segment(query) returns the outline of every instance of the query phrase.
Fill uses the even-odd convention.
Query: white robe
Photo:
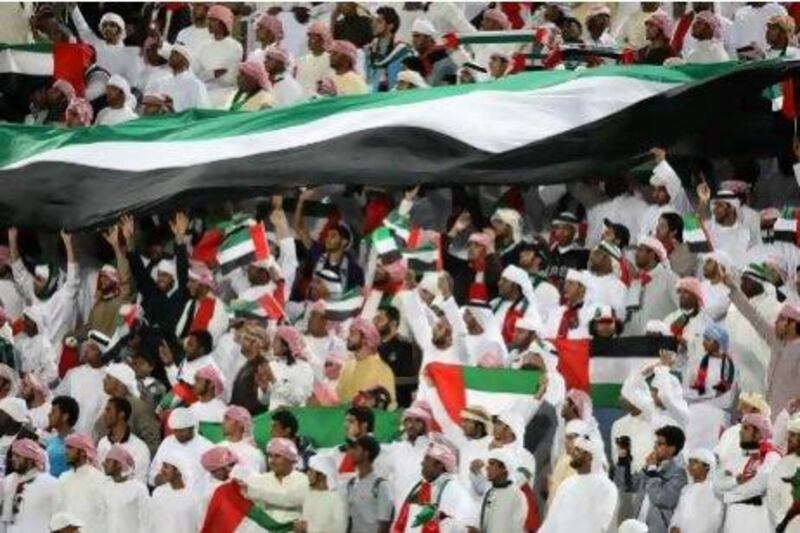
[[[650,420],[649,420],[644,413],[638,416],[626,415],[614,422],[611,429],[611,457],[613,464],[617,464],[618,456],[617,446],[613,444],[620,436],[626,436],[630,438],[631,442],[631,456],[632,460],[631,471],[636,472],[645,467],[645,460],[647,456],[653,449],[655,442],[654,429]]]
[[[163,458],[168,456],[173,453],[177,453],[185,459],[188,465],[192,467],[192,471],[189,476],[184,476],[184,479],[190,479],[197,483],[201,483],[206,475],[205,471],[201,465],[201,455],[212,448],[213,444],[204,437],[196,434],[194,438],[186,443],[181,443],[176,439],[174,435],[170,435],[161,442],[152,461],[148,477],[148,481],[150,485],[155,485],[155,478],[160,473],[163,462]]]
[[[204,422],[221,423],[228,406],[219,398],[215,398],[208,402],[198,401],[189,406],[190,411],[194,414],[195,418],[198,422]]]
[[[603,471],[584,475],[576,475],[569,478],[562,483],[555,495],[550,506],[544,522],[538,533],[610,533],[619,495],[616,487]]]
[[[736,380],[739,390],[750,393],[766,394],[766,372],[771,355],[771,351],[769,347],[748,321],[735,306],[731,305],[725,320],[725,326],[730,336],[730,352],[737,370]],[[767,323],[774,324],[780,310],[781,305],[774,296],[767,288],[764,293],[750,299],[751,303]]]
[[[77,469],[71,469],[61,475],[58,480],[58,512],[66,512],[83,521],[85,525],[80,529],[84,533],[108,533],[106,510],[104,498],[105,487],[107,478],[100,470],[87,464]]]
[[[15,343],[15,347],[20,355],[21,368],[21,372],[26,374],[30,373],[35,375],[45,383],[49,383],[55,381],[58,377],[57,362],[60,358],[60,354],[56,350],[47,338],[45,332],[40,332],[33,337],[28,337],[24,332],[19,334]]]
[[[347,529],[347,505],[341,493],[337,491],[328,491],[310,490],[303,503],[301,520],[306,522],[306,533],[344,533]]]
[[[381,454],[386,454],[390,477],[391,491],[395,504],[397,510],[409,492],[421,476],[421,464],[431,440],[426,435],[422,435],[416,439],[413,444],[404,436],[402,440],[381,446]]]
[[[721,495],[726,508],[726,514],[722,533],[753,533],[757,531],[769,531],[770,527],[769,513],[766,505],[757,506],[737,503],[755,497],[765,497],[769,478],[772,471],[780,461],[780,455],[775,452],[769,452],[759,466],[754,477],[743,483],[738,484],[735,477],[742,472],[748,460],[748,455],[741,453],[732,457],[729,461],[718,466],[714,482],[716,489]]]
[[[522,533],[527,531],[524,527],[528,512],[528,506],[526,497],[520,488],[513,483],[505,487],[491,489],[486,494],[482,503],[481,524],[481,531],[485,533]]]
[[[283,407],[303,407],[313,392],[314,372],[310,364],[302,359],[296,359],[293,365],[286,364],[285,358],[270,361],[270,366],[275,377],[275,381],[269,387],[269,406],[271,411]]]
[[[466,490],[455,477],[448,475],[442,475],[432,483],[431,502],[439,501],[439,511],[448,517],[439,522],[440,533],[463,533],[467,527],[478,527],[479,518],[478,514],[479,510],[474,505]],[[411,504],[407,524],[402,533],[419,532],[421,528],[414,528],[413,524],[417,516],[423,509],[421,505]]]
[[[0,279],[0,302],[5,312],[12,322],[22,316],[22,311],[24,307],[24,300],[22,295],[15,284],[12,279]]]
[[[726,252],[732,258],[743,258],[745,253],[750,247],[750,232],[748,228],[738,222],[729,227],[720,225],[713,218],[705,223],[708,233],[710,241],[714,249]],[[739,260],[733,263],[743,266]]]
[[[690,64],[702,64],[724,62],[730,59],[722,42],[714,40],[697,41],[693,50],[685,54],[686,62]]]
[[[252,442],[245,441],[233,442],[225,440],[218,443],[218,445],[226,447],[235,453],[239,458],[243,466],[254,472],[261,473],[266,472],[266,461],[264,453],[259,450]]]
[[[192,25],[181,30],[176,37],[175,42],[182,44],[188,48],[193,57],[197,57],[204,46],[213,40],[213,36],[209,31],[207,27],[199,27]]]
[[[131,86],[136,86],[138,82],[140,60],[138,47],[131,46],[127,47],[121,42],[116,45],[111,45],[99,37],[89,26],[82,14],[80,8],[76,6],[71,13],[78,34],[81,40],[93,46],[96,52],[96,64],[106,70],[112,75],[117,74],[125,78]]]
[[[680,499],[670,522],[670,527],[678,527],[682,533],[718,533],[723,521],[724,508],[722,503],[714,491],[711,480],[698,483],[692,483],[685,485],[681,491]]]
[[[49,531],[49,521],[56,508],[57,502],[58,480],[47,473],[39,472],[33,480],[24,485],[18,510],[11,523],[0,523],[0,530],[6,533],[44,533]],[[3,502],[10,491],[14,491],[17,487],[19,476],[16,472],[6,476],[2,481],[0,497],[0,502]],[[4,508],[1,517],[6,515]]]
[[[173,74],[164,80],[161,80],[156,87],[156,92],[162,92],[167,95],[172,99],[174,112],[180,112],[194,108],[210,108],[209,98],[206,86],[192,71],[187,69],[187,70],[177,74]]]
[[[285,107],[301,101],[304,99],[303,89],[299,83],[292,76],[287,73],[283,73],[273,81],[272,92],[275,97],[274,108]]]
[[[138,116],[131,108],[124,104],[122,107],[117,109],[109,107],[106,107],[99,111],[95,120],[95,125],[106,125],[111,126],[121,124],[138,118]]]
[[[782,457],[771,473],[768,480],[766,504],[769,511],[773,526],[780,524],[793,504],[792,487],[791,483],[788,483],[782,480],[788,478],[792,478],[797,470],[800,466],[800,457],[797,453]]]
[[[126,441],[118,444],[134,457],[134,477],[143,484],[147,483],[148,470],[150,466],[151,455],[149,449],[145,443],[135,435],[131,433]],[[102,464],[113,445],[106,435],[97,443],[97,452],[98,464]]]
[[[177,490],[173,489],[169,484],[164,484],[155,489],[150,499],[149,506],[149,533],[197,533],[202,525],[203,511],[200,498],[197,493],[188,488]]]
[[[148,533],[150,496],[145,484],[138,479],[129,479],[122,482],[115,482],[109,478],[106,483],[104,494],[105,507],[108,514],[108,531],[116,533]]]
[[[310,53],[300,58],[297,64],[296,78],[302,89],[303,95],[307,98],[317,95],[317,83],[328,77],[333,77],[333,72],[330,66],[330,61],[328,52],[324,52],[320,55],[316,56]]]
[[[600,276],[591,273],[589,276],[590,283],[589,292],[586,299],[594,304],[611,306],[614,311],[617,318],[623,321],[626,315],[626,306],[627,288],[616,275],[611,274]]]
[[[768,20],[774,16],[783,16],[787,14],[786,9],[774,2],[769,2],[760,7],[744,6],[735,12],[732,31],[733,37],[733,44],[736,49],[749,46],[755,43],[761,50],[766,50],[767,46],[766,39],[766,25]]]
[[[238,68],[243,58],[243,49],[241,44],[229,35],[221,40],[213,39],[204,45],[192,63],[192,67],[199,79],[205,83],[208,93],[211,106],[217,108],[224,103],[229,90],[237,86]],[[226,69],[226,73],[218,78],[214,78],[214,70]]]
[[[245,479],[246,490],[245,494],[250,499],[264,506],[270,513],[273,518],[279,522],[286,522],[296,520],[301,517],[302,506],[309,491],[308,477],[304,474],[295,470],[285,477],[279,480],[273,472],[262,474],[252,474]]]
[[[77,401],[79,408],[79,417],[74,429],[78,432],[92,435],[95,423],[106,403],[108,398],[103,389],[103,384],[105,373],[103,368],[94,368],[85,363],[70,370],[59,384],[55,391],[55,395],[64,395],[73,397]]]

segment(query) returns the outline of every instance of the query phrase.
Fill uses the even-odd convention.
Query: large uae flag
[[[291,107],[257,113],[214,111],[196,111],[80,130],[12,125],[0,125],[0,224],[72,229],[96,226],[129,211],[144,214],[194,202],[205,203],[225,197],[267,194],[292,186],[331,183],[395,186],[422,182],[432,186],[459,183],[505,184],[566,182],[601,175],[612,176],[646,161],[647,149],[657,145],[675,146],[679,154],[712,156],[776,150],[774,139],[758,130],[761,122],[774,120],[764,91],[800,70],[800,62],[776,61],[747,64],[690,65],[677,68],[645,66],[610,66],[578,71],[548,71],[525,73],[488,83],[316,100]]]

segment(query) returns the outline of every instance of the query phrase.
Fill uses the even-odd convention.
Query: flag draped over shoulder
[[[272,533],[293,532],[294,522],[280,522],[272,518],[268,512],[256,505],[243,494],[241,488],[235,481],[230,481],[217,488],[214,492],[207,508],[205,517],[200,533],[233,533],[237,531],[249,531],[261,529]]]
[[[742,64],[689,65],[675,68],[642,65],[602,67],[577,71],[547,71],[524,73],[487,83],[314,100],[295,106],[256,113],[198,110],[160,117],[149,117],[119,125],[71,130],[3,124],[0,128],[0,175],[4,193],[0,198],[0,225],[76,229],[102,225],[124,213],[145,214],[192,202],[202,203],[276,192],[287,188],[334,183],[388,187],[425,183],[430,186],[449,186],[455,180],[462,184],[552,183],[579,180],[588,175],[615,175],[638,164],[650,146],[680,142],[685,155],[775,154],[774,118],[762,103],[764,90],[800,70],[800,61],[767,61]],[[625,134],[636,123],[636,135]]]

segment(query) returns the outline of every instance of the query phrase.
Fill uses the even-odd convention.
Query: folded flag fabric
[[[325,301],[325,316],[328,320],[340,322],[356,316],[360,313],[364,303],[364,297],[360,289],[356,288],[350,290],[338,297],[333,297]]]
[[[684,217],[683,239],[692,253],[708,253],[712,251],[712,246],[701,220],[694,214],[689,214]]]
[[[275,293],[267,291],[256,299],[248,300],[241,299],[233,300],[229,305],[229,309],[236,317],[251,318],[260,318],[272,320],[280,320],[286,317],[283,306],[283,285],[276,288]]]
[[[201,533],[229,533],[264,530],[272,533],[291,532],[294,527],[294,522],[280,522],[276,520],[266,511],[245,497],[240,486],[234,481],[230,481],[221,485],[214,491],[206,511]]]
[[[402,254],[407,261],[409,268],[416,272],[423,272],[441,270],[441,260],[439,247],[433,243],[426,243],[412,249],[405,249]]]
[[[789,207],[784,207],[781,211],[780,217],[777,219],[773,228],[773,240],[778,241],[787,242],[795,244],[800,244],[800,238],[798,238],[798,229],[800,229],[800,209]]]
[[[228,224],[224,238],[217,255],[217,259],[221,272],[225,275],[238,268],[256,261],[269,259],[271,255],[266,233],[263,224],[256,222],[252,217],[240,222]]]
[[[300,436],[307,438],[316,449],[339,446],[345,441],[345,415],[350,406],[346,405],[331,407],[306,406],[288,409],[298,420]],[[375,427],[374,436],[381,442],[389,442],[395,439],[400,433],[402,410],[388,411],[375,410]],[[264,449],[270,438],[271,420],[271,414],[267,412],[253,417],[253,436],[259,449]],[[199,433],[214,443],[224,440],[221,423],[200,422]]]
[[[403,258],[398,245],[398,240],[392,230],[384,226],[375,230],[372,235],[372,243],[379,257],[384,264],[389,264]]]

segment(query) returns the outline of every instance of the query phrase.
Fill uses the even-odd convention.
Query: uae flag
[[[800,209],[789,207],[784,207],[781,211],[781,213],[773,228],[773,240],[796,244],[800,243],[800,239],[798,239],[798,230],[800,227]]]
[[[282,320],[285,316],[282,301],[283,299],[266,290],[265,293],[256,299],[250,300],[237,299],[232,301],[229,306],[229,310],[237,317],[260,318],[270,320]],[[283,292],[283,288],[279,287],[276,291]]]
[[[253,219],[249,219],[243,223],[235,226],[226,233],[217,255],[217,261],[223,276],[240,267],[245,266],[253,262],[268,259],[271,255],[266,233],[263,224],[257,222]]]
[[[299,434],[312,444],[316,449],[334,447],[343,444],[346,437],[344,427],[345,418],[349,405],[343,405],[334,407],[322,407],[316,406],[296,407],[288,409],[298,421]],[[390,411],[375,410],[375,426],[373,434],[379,442],[391,442],[400,434],[402,410]],[[263,450],[270,439],[271,419],[271,413],[267,412],[253,417],[253,437],[258,448]],[[199,433],[213,443],[221,442],[225,438],[223,432],[221,423],[200,422]]]
[[[691,252],[696,254],[701,253],[708,253],[712,251],[712,247],[708,235],[702,222],[696,214],[685,215],[683,221],[684,225],[683,234],[683,239]]]
[[[56,79],[63,79],[71,83],[80,97],[84,92],[84,73],[90,61],[92,51],[88,45],[80,43],[39,44],[21,45],[9,45],[0,43],[0,121],[21,121],[29,109],[30,97],[38,90],[49,87]]]
[[[392,231],[388,228],[384,226],[377,229],[373,232],[371,239],[375,250],[378,256],[384,264],[390,264],[402,258],[397,239]]]
[[[765,103],[763,90],[800,70],[800,61],[767,61],[742,64],[689,65],[673,68],[642,65],[523,73],[487,83],[320,99],[298,105],[255,113],[199,110],[80,130],[3,124],[0,129],[0,179],[4,185],[0,201],[0,225],[76,229],[105,225],[127,212],[145,215],[177,207],[271,194],[299,186],[340,185],[394,187],[423,183],[432,187],[459,184],[507,185],[517,183],[536,185],[581,180],[587,175],[616,176],[646,160],[648,147],[680,144],[680,156],[708,157],[773,155],[778,149],[774,118]]]
[[[325,301],[325,315],[326,319],[336,322],[340,322],[356,316],[360,313],[364,303],[364,298],[360,288],[355,288],[346,292],[339,297],[331,298]]]
[[[403,251],[403,256],[407,261],[409,268],[417,273],[429,271],[441,270],[441,260],[439,247],[434,243],[427,243],[412,249],[407,249]]]
[[[267,511],[256,505],[243,494],[242,489],[235,481],[229,481],[219,486],[213,493],[207,508],[201,531],[201,533],[230,533],[252,531],[266,531],[276,533],[289,532],[293,531],[295,521],[281,522],[273,518]]]

